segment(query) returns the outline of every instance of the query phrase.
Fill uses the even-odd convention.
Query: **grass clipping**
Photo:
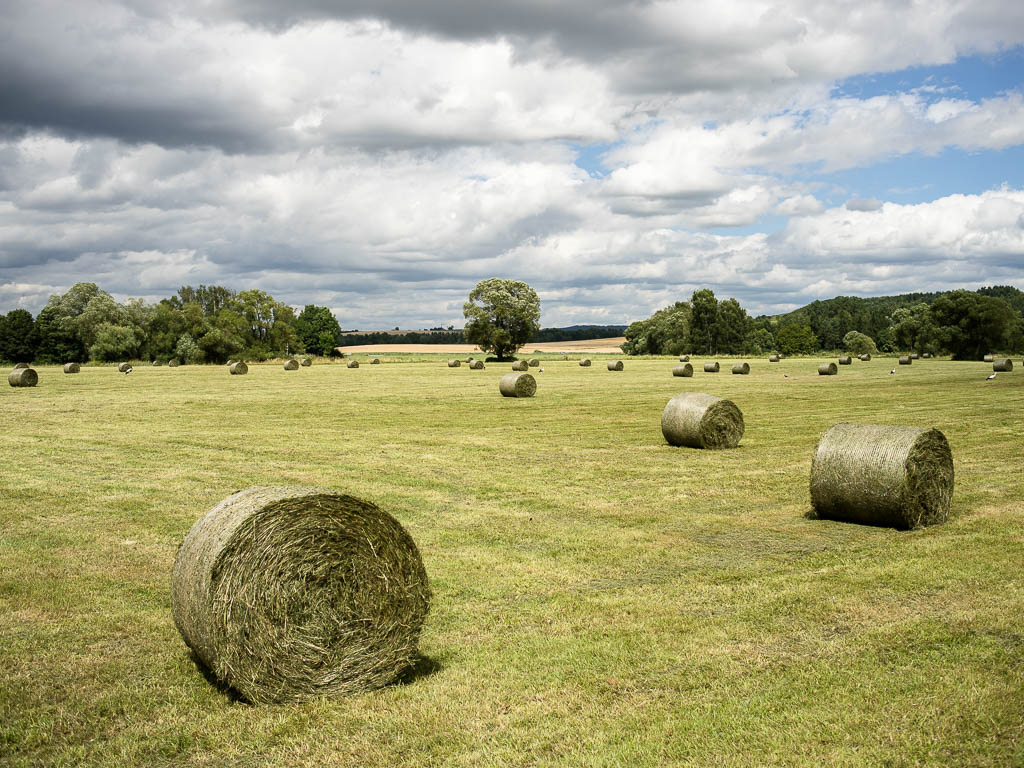
[[[416,545],[400,523],[371,503],[320,488],[279,486],[250,488],[226,498],[194,525],[177,552],[172,575],[172,604],[175,622],[184,640],[218,678],[252,703],[293,701],[326,694],[341,694],[374,689],[393,682],[411,664],[430,601],[429,582]]]
[[[661,423],[663,435],[668,443],[675,446],[715,449],[733,448],[737,446],[744,432],[744,422],[742,412],[733,402],[713,395],[687,391],[674,396],[668,403],[663,411]]]
[[[499,382],[499,389],[501,394],[505,397],[509,397],[524,398],[533,397],[537,388],[536,380],[531,374],[515,372],[506,374],[502,376]]]
[[[901,426],[859,425],[840,423],[829,429],[819,441],[812,460],[810,491],[812,504],[821,517],[854,522],[909,528],[944,522],[949,515],[954,485],[953,460],[947,440],[940,430]]]

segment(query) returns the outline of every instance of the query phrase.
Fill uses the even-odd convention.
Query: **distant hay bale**
[[[744,424],[742,412],[733,402],[713,395],[694,392],[685,392],[677,395],[670,399],[663,411],[661,422],[663,435],[668,443],[675,446],[714,449],[733,448],[737,446],[744,432]]]
[[[590,359],[588,358],[584,358],[579,361],[579,365],[582,367],[590,367],[592,363]]]
[[[943,522],[948,518],[954,486],[953,460],[947,440],[940,430],[900,426],[841,424],[833,425],[819,440],[812,459],[810,491],[812,504],[821,517],[846,521],[909,528]]]
[[[523,371],[527,371],[529,366],[526,360],[520,360],[513,362],[511,367],[513,371],[517,371],[521,372]]]
[[[535,378],[529,373],[514,372],[503,375],[499,382],[499,390],[504,397],[513,397],[520,398],[533,397],[537,387]]]
[[[13,369],[16,370],[22,369],[26,369],[30,368],[30,364],[25,362],[19,362],[14,365]]]
[[[907,355],[899,356],[898,365],[912,365],[912,360],[911,356]]]
[[[485,370],[485,363],[481,360],[474,360],[469,363],[469,368],[473,370]]]
[[[312,357],[304,357],[301,362],[302,367],[308,367],[312,366],[313,362]]]
[[[985,362],[994,362],[994,356],[991,354],[985,354],[983,358],[984,363]]]
[[[449,359],[447,362],[447,367],[451,368],[461,367],[461,361],[457,359]]]
[[[229,367],[229,371],[231,375],[246,375],[248,371],[247,363],[239,361],[232,363]]]
[[[128,371],[132,368],[131,364],[127,362],[123,362],[118,365],[117,369],[120,373],[124,373]]]
[[[72,362],[64,364],[63,369],[64,374],[76,374],[80,372],[80,364],[76,362]]]
[[[153,360],[151,365],[154,366],[158,367],[163,365],[162,361],[158,359],[154,359],[156,360]]]
[[[673,376],[678,377],[693,377],[693,366],[689,363],[682,364],[674,366],[672,372]]]
[[[744,375],[748,375],[750,371],[750,367],[748,363],[744,362],[745,363],[738,363],[733,365],[731,370],[733,374]]]
[[[715,362],[704,362],[703,367],[704,372],[712,373],[716,373],[720,371],[720,365],[717,361]]]
[[[474,357],[470,356],[464,359],[464,363],[470,364],[474,361]]]
[[[345,694],[378,688],[394,681],[414,661],[419,635],[430,604],[430,584],[415,542],[396,519],[369,502],[321,488],[278,486],[249,488],[226,498],[194,524],[177,552],[172,573],[172,607],[175,624],[187,644],[219,680],[253,703],[294,701],[322,695]]]
[[[852,357],[848,356],[840,356],[838,359],[838,365],[852,365]]]
[[[620,359],[615,361],[609,361],[607,364],[607,369],[610,371],[623,371],[624,367],[623,363]]]
[[[371,359],[370,364],[373,365],[377,365],[381,364],[380,359],[375,357]]]
[[[920,355],[918,355],[920,354],[915,352],[910,354],[911,359],[919,359]]]
[[[838,371],[838,368],[836,364],[832,362],[824,363],[818,365],[818,375],[836,375]]]
[[[530,358],[528,361],[528,366],[531,367],[537,367],[541,364],[540,363],[539,359],[535,358]]]
[[[168,367],[179,367],[180,365],[180,361],[176,358],[172,358],[172,359],[168,361]]]
[[[770,363],[777,363],[781,360],[780,359],[778,355],[771,355],[768,359]]]
[[[998,372],[1009,372],[1013,370],[1013,364],[1011,359],[993,359],[993,371]]]
[[[284,370],[289,371],[299,370],[299,363],[295,358],[290,358],[284,362],[283,366]]]
[[[925,352],[921,354],[922,359],[929,359],[932,357],[931,353],[927,352]]]
[[[359,364],[358,360],[354,359],[350,359],[346,361],[346,367],[349,368],[355,369],[359,368]]]
[[[33,387],[37,385],[38,381],[38,375],[36,371],[28,366],[23,368],[15,368],[9,374],[8,379],[10,387]]]
[[[679,362],[686,363],[690,361],[690,355],[680,355],[679,358]]]
[[[858,359],[864,362],[872,361],[871,360],[871,354],[869,353],[865,353],[858,356]]]

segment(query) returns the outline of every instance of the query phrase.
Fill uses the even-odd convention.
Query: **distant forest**
[[[459,344],[465,342],[462,331],[458,329],[410,331],[404,333],[382,332],[341,333],[338,346],[352,346],[374,344]],[[576,326],[564,328],[542,328],[528,343],[586,340],[621,336],[628,326],[622,325],[610,325],[608,326]]]

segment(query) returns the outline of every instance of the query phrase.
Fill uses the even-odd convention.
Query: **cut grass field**
[[[59,367],[39,367],[39,386],[0,392],[0,761],[1,765],[393,766],[397,765],[1024,766],[1024,504],[1020,498],[1024,371],[985,381],[989,365],[921,359],[889,376],[894,360],[855,361],[834,377],[818,377],[816,359],[753,360],[750,375],[706,374],[697,358],[692,380],[672,377],[673,360],[625,360],[624,372],[543,358],[533,399],[502,398],[497,383],[509,365],[450,368],[440,358],[356,368],[321,364],[288,373],[279,364],[251,365],[247,376],[230,376],[225,367],[136,368],[128,377],[107,366],[65,376]],[[372,693],[294,705],[249,707],[209,682],[192,659],[170,618],[170,571],[177,547],[195,520],[235,490],[266,484],[326,485],[371,500],[398,518],[418,542],[435,595],[421,641],[422,662],[402,683]],[[948,438],[955,458],[956,489],[949,523],[911,532],[812,519],[807,484],[817,437],[838,421],[939,427]],[[661,435],[660,413],[671,396],[690,389],[734,400],[745,416],[746,432],[735,451],[671,448]]]

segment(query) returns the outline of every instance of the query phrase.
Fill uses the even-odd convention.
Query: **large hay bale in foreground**
[[[172,573],[172,605],[175,623],[186,643],[218,678],[253,703],[289,701],[327,694],[340,694],[372,689],[391,683],[411,664],[430,601],[429,581],[414,541],[398,521],[369,502],[321,488],[280,486],[250,488],[228,497],[195,523],[177,552]]]
[[[985,354],[983,358],[984,363],[985,362],[994,362],[994,356],[991,354]]]
[[[690,355],[680,355],[679,358],[679,362],[684,363],[686,363],[690,361]]]
[[[579,365],[582,367],[590,367],[592,364],[590,359],[588,358],[584,358],[579,361]]]
[[[461,367],[461,361],[457,359],[449,359],[447,362],[447,366],[450,368]]]
[[[232,363],[229,367],[229,371],[231,375],[246,375],[248,371],[247,363],[240,361]]]
[[[812,504],[821,517],[856,522],[909,528],[943,522],[948,517],[954,486],[953,460],[947,440],[940,430],[900,426],[841,424],[831,427],[819,441],[812,459],[810,492]]]
[[[295,358],[290,358],[284,362],[283,366],[284,370],[289,371],[299,370],[299,363]]]
[[[36,371],[28,366],[24,368],[16,368],[9,373],[8,382],[11,387],[33,387],[37,385],[38,381],[38,375]]]
[[[539,359],[537,358],[530,358],[528,361],[528,366],[531,367],[539,367],[540,363]]]
[[[535,396],[536,388],[536,379],[529,373],[514,372],[503,375],[499,382],[499,390],[504,397],[513,397],[522,398]]]
[[[30,364],[25,362],[19,362],[14,365],[13,370],[26,369],[30,368]]]
[[[1009,372],[1013,370],[1013,364],[1011,359],[995,359],[993,362],[993,371],[998,372]]]
[[[308,367],[312,366],[313,362],[312,357],[304,357],[301,362],[302,367]]]
[[[661,422],[662,433],[670,445],[714,449],[737,447],[744,431],[744,423],[741,411],[733,402],[713,395],[694,392],[685,392],[672,397],[663,411]]]
[[[121,373],[125,373],[132,368],[131,364],[127,362],[123,362],[118,365],[117,370]]]
[[[912,360],[911,356],[907,355],[899,356],[898,365],[912,365]]]
[[[674,377],[693,377],[693,366],[689,363],[682,364],[674,366],[672,372]]]
[[[852,365],[852,357],[848,356],[838,356],[838,365]]]
[[[80,364],[76,362],[72,362],[64,364],[63,369],[64,374],[76,374],[80,372]]]
[[[781,360],[780,359],[778,355],[771,355],[768,359],[770,363],[777,363]]]
[[[703,367],[704,372],[714,372],[716,373],[720,371],[720,365],[717,361],[715,362],[704,362]]]
[[[513,371],[522,372],[527,371],[529,366],[526,360],[518,360],[513,362],[511,367]]]
[[[832,362],[824,363],[818,365],[818,375],[836,375],[838,371],[838,368],[836,364]]]
[[[607,364],[607,369],[610,371],[623,371],[624,367],[623,363],[620,359],[615,361],[609,361]]]
[[[485,363],[481,360],[474,360],[469,363],[469,368],[473,370],[485,370]]]
[[[346,363],[346,367],[355,369],[359,368],[359,364],[358,360],[354,359],[349,359]]]
[[[748,363],[744,362],[733,365],[731,370],[732,374],[744,375],[748,375],[750,371],[750,367]]]

